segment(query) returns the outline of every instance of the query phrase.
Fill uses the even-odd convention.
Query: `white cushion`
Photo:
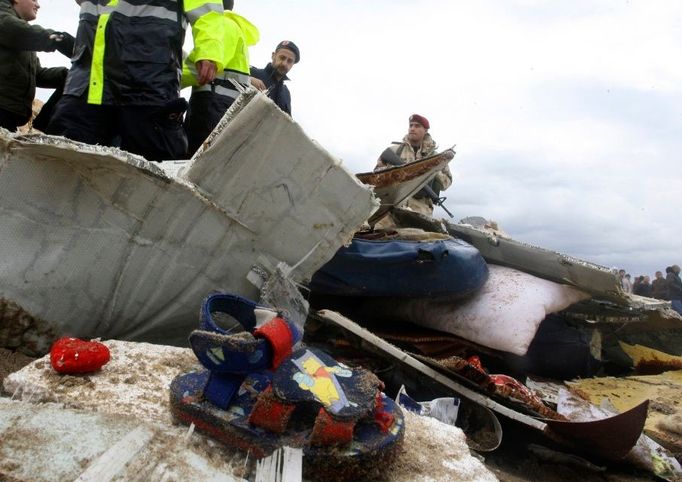
[[[450,333],[487,347],[520,355],[525,354],[541,322],[548,314],[560,311],[577,302],[589,298],[589,294],[569,286],[542,279],[514,269],[495,265],[489,265],[489,278],[482,288],[469,299],[462,301],[444,301],[438,302],[427,299],[408,299],[399,301],[400,305],[390,310],[399,319],[433,329]]]

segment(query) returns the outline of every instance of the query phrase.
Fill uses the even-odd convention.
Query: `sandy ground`
[[[2,380],[4,380],[7,375],[22,368],[32,362],[34,358],[29,357],[21,353],[12,351],[4,348],[0,348],[0,395],[7,395],[2,388]]]

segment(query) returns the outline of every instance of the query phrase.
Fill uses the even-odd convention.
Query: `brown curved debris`
[[[441,153],[407,164],[400,166],[391,167],[380,171],[355,174],[362,183],[374,186],[375,188],[379,188],[410,180],[425,173],[441,164],[444,165],[454,158],[454,151],[447,150]]]

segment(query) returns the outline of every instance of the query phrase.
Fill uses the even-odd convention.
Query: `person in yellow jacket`
[[[229,107],[239,95],[236,84],[240,84],[246,88],[249,84],[249,73],[250,73],[248,48],[258,42],[260,35],[258,29],[248,20],[232,11],[234,4],[233,0],[223,0],[224,14],[224,56],[223,60],[224,70],[217,74],[212,84],[199,85],[195,64],[195,60],[191,53],[185,60],[183,67],[183,86],[192,86],[188,112],[185,121],[185,130],[188,140],[188,153],[190,157],[195,153],[213,130]]]
[[[198,84],[210,83],[223,68],[223,40],[224,36],[223,7],[221,0],[81,0],[80,17],[71,68],[67,77],[64,93],[47,128],[49,134],[61,135],[78,141],[109,146],[114,145],[154,161],[186,157],[187,142],[181,119],[188,103],[180,96],[180,81],[182,66],[182,48],[187,23],[191,25],[195,49],[190,53],[196,62]]]

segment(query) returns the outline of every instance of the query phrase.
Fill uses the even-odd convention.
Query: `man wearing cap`
[[[425,117],[418,114],[414,114],[409,117],[408,132],[401,142],[393,142],[389,148],[406,164],[436,154],[437,145],[429,133],[430,123]],[[421,192],[406,201],[404,205],[417,212],[431,216],[433,212],[433,201]],[[447,189],[452,184],[452,176],[447,166],[438,172],[431,182],[431,187],[437,194]],[[375,171],[390,167],[380,157],[375,167]]]
[[[286,76],[294,65],[300,61],[300,52],[297,46],[291,41],[285,40],[278,44],[275,50],[272,54],[272,61],[263,69],[251,67],[252,85],[260,90],[266,90],[269,97],[286,113],[291,115],[291,99],[289,89],[283,82],[290,79]]]

